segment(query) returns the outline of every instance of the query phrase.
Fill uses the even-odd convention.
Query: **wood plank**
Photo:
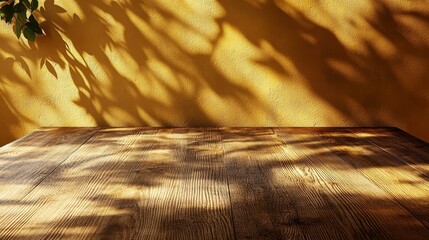
[[[290,155],[288,151],[284,151],[282,142],[276,137],[271,129],[252,129],[242,128],[240,129],[226,129],[223,138],[225,150],[225,157],[229,163],[228,170],[232,205],[237,239],[351,239],[352,237],[343,224],[343,219],[339,218],[332,203],[327,198],[317,187],[307,168],[300,168],[298,163]]]
[[[12,205],[0,220],[0,238],[39,239],[53,238],[70,239],[88,235],[96,231],[102,218],[121,216],[127,212],[110,206],[113,202],[122,200],[116,198],[115,194],[109,191],[109,186],[118,174],[125,158],[131,153],[129,148],[138,136],[135,131],[125,130],[102,130],[98,132],[77,151],[73,154],[21,201],[27,204],[17,205]]]
[[[429,144],[406,133],[396,128],[357,128],[349,131],[355,134],[355,135],[372,143],[394,156],[398,161],[408,165],[420,173],[419,175],[424,179],[429,180]]]
[[[402,130],[398,128],[389,128],[389,135],[401,139],[400,144],[410,148],[410,150],[412,150],[420,154],[426,159],[428,158],[429,150],[429,142],[426,142]],[[384,129],[382,128],[377,130],[379,131],[383,131]]]
[[[5,216],[0,219],[0,238],[14,237],[33,239],[51,238],[88,239],[139,239],[173,237],[188,239],[199,239],[231,236],[232,229],[229,215],[227,186],[222,179],[219,164],[219,159],[203,149],[211,146],[197,144],[194,148],[189,146],[194,140],[195,134],[184,133],[170,134],[169,130],[163,130],[158,134],[146,130],[132,129],[106,129],[98,133],[76,152],[23,200],[29,204],[25,206],[12,206]]]
[[[10,205],[17,203],[33,189],[55,169],[92,136],[99,128],[44,128],[36,131],[18,140],[0,148],[0,216],[4,213],[6,208]]]
[[[429,213],[429,186],[427,177],[429,145],[398,130],[387,128],[285,128],[143,128],[99,129],[40,129],[19,140],[0,148],[0,239],[302,239],[429,239],[428,217]]]
[[[150,163],[157,165],[162,164],[162,181],[158,185],[140,192],[146,197],[143,205],[147,207],[146,216],[140,224],[141,232],[139,236],[142,239],[233,239],[233,228],[231,218],[230,206],[227,181],[224,170],[224,162],[220,145],[220,136],[217,130],[204,129],[196,130],[179,129],[165,131],[157,135],[163,147],[158,147],[153,151],[147,153],[150,158]]]
[[[402,206],[410,212],[424,224],[429,230],[429,181],[421,176],[421,172],[409,164],[417,160],[401,154],[398,152],[406,150],[393,143],[402,140],[398,138],[388,139],[376,136],[383,134],[381,133],[374,134],[365,130],[341,131],[337,130],[333,131],[318,131],[327,144],[330,149],[360,172],[379,187],[387,192]],[[384,149],[380,148],[371,142],[379,143]],[[371,136],[369,141],[365,139]],[[362,139],[356,136],[362,136]]]
[[[322,139],[309,129],[297,129],[277,129],[276,132],[285,142],[289,152],[294,153],[301,164],[304,164],[304,170],[312,170],[314,179],[320,189],[325,195],[336,207],[336,213],[340,215],[343,220],[343,224],[348,226],[354,238],[359,238],[418,239],[429,239],[429,231],[423,224],[399,204],[391,195],[387,193],[370,181],[351,165],[338,156],[327,149],[325,144]],[[360,162],[360,158],[354,160]]]

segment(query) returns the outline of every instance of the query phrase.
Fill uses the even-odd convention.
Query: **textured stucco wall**
[[[31,44],[24,40],[16,40],[10,26],[0,23],[0,110],[0,145],[15,139],[40,126],[316,126],[396,126],[429,141],[429,5],[428,1],[370,0],[342,1],[320,0],[180,0],[109,1],[43,0],[38,16],[47,35]]]

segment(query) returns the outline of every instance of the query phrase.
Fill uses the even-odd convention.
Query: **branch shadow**
[[[19,76],[16,71],[5,71],[1,79],[10,79],[38,94],[39,85],[29,86],[27,80],[39,72],[46,72],[59,81],[69,81],[77,93],[72,102],[91,118],[90,123],[100,126],[213,126],[235,125],[254,126],[263,124],[284,125],[305,117],[307,113],[292,106],[288,109],[279,109],[293,89],[287,90],[286,84],[302,85],[341,119],[335,119],[334,114],[320,112],[327,120],[316,119],[314,124],[341,123],[345,125],[398,126],[425,140],[429,134],[426,124],[429,114],[426,78],[428,71],[425,67],[429,61],[429,48],[419,30],[428,25],[424,9],[406,10],[383,2],[373,1],[368,4],[374,14],[361,13],[336,20],[338,13],[320,3],[313,6],[324,17],[316,18],[301,5],[284,1],[231,1],[219,0],[202,7],[195,3],[166,3],[162,1],[129,2],[115,1],[109,3],[95,0],[72,2],[69,11],[52,0],[46,0],[40,9],[39,18],[44,20],[42,26],[46,34],[35,43],[24,47],[20,57],[4,59],[5,65],[19,64],[25,76]],[[40,124],[32,117],[22,120],[26,112],[11,110],[17,118],[8,117],[4,125],[11,126],[19,120],[23,124]],[[58,119],[66,119],[67,115],[61,107],[62,102],[49,107],[58,112]],[[355,41],[348,43],[339,29],[345,25]],[[14,56],[14,47],[8,43],[1,49]],[[283,92],[265,88],[277,81]],[[237,113],[230,117],[224,113],[227,108],[237,109]],[[291,95],[299,106],[308,100]],[[39,101],[49,105],[53,100],[41,96]],[[9,91],[2,93],[5,102],[12,102],[7,95]],[[330,3],[341,9],[343,3]],[[14,134],[8,133],[6,139],[11,138]],[[333,21],[326,25],[327,18]],[[365,36],[368,31],[372,37]]]
[[[367,154],[359,155],[352,151],[342,153],[342,157],[335,157],[335,151],[328,153],[324,150],[352,146],[325,142],[320,135],[296,131],[296,135],[278,134],[284,130],[261,129],[252,131],[248,128],[200,129],[175,128],[169,129],[103,130],[90,139],[83,148],[76,152],[63,164],[54,170],[47,180],[40,182],[36,190],[20,199],[9,199],[0,202],[0,236],[23,239],[48,238],[137,239],[147,238],[169,239],[183,236],[187,238],[198,237],[206,239],[234,239],[234,233],[238,238],[269,239],[302,239],[393,238],[411,237],[417,239],[425,239],[429,234],[426,210],[429,203],[421,196],[407,193],[407,199],[393,197],[379,190],[362,176],[351,179],[346,176],[356,176],[356,171],[362,171],[342,160],[348,157],[365,158]],[[427,188],[427,177],[420,176],[421,182],[398,182],[398,186],[413,185],[417,188]],[[2,183],[11,186],[15,184],[28,185],[25,181],[17,183],[11,175],[10,180],[2,178]],[[407,171],[408,164],[394,166],[399,171]],[[91,149],[95,154],[83,158],[85,149]],[[380,169],[391,167],[390,162],[385,165],[375,165],[371,167]],[[344,133],[320,129],[319,134]],[[360,150],[372,144],[355,146]],[[380,135],[381,140],[385,141],[391,137]],[[310,148],[305,155],[299,152]],[[417,173],[410,171],[416,177],[420,177]],[[409,206],[403,202],[413,202]],[[297,138],[301,141],[289,141]]]

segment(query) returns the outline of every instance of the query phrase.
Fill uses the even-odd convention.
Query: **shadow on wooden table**
[[[387,129],[346,131],[321,129],[211,129],[162,129],[104,129],[95,134],[58,166],[52,169],[36,186],[18,200],[9,195],[10,200],[0,201],[0,236],[24,239],[49,238],[143,239],[148,238],[170,239],[175,238],[198,239],[242,239],[249,238],[264,239],[300,238],[321,239],[374,238],[406,238],[423,239],[428,236],[428,193],[427,176],[428,162],[422,156],[429,153],[428,145],[418,141],[395,141],[401,132]],[[29,185],[28,179],[9,181],[13,176],[2,175],[3,191]],[[38,156],[33,154],[34,158],[20,159],[30,164]],[[397,150],[403,151],[403,158],[394,155]],[[391,150],[384,147],[382,142],[390,142]],[[31,170],[37,174],[36,164]],[[14,167],[5,168],[12,173]]]

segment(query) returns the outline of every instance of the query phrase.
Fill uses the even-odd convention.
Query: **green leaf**
[[[38,26],[38,23],[34,16],[34,15],[31,14],[29,17],[29,19],[28,19],[30,24],[36,26]]]
[[[25,6],[27,9],[31,9],[31,5],[29,1],[30,0],[21,0],[21,1]]]
[[[16,21],[15,26],[15,33],[18,39],[20,39],[22,28],[22,24],[18,21]]]
[[[26,29],[25,27],[24,33],[24,37],[28,40],[34,42],[35,40],[35,34],[28,26]]]
[[[29,20],[30,21],[25,24],[28,28],[29,28],[34,32],[39,34],[43,34],[42,30],[39,25],[37,21],[32,14],[31,16],[30,14]]]
[[[43,35],[43,32],[41,28],[36,26],[29,25],[28,23],[24,24],[35,33],[42,35]]]
[[[31,5],[31,10],[36,10],[38,7],[38,0],[32,0]]]
[[[27,20],[26,14],[27,10],[25,6],[20,2],[14,6],[14,11],[17,15],[17,20],[21,22],[22,24],[28,21]]]
[[[28,21],[25,25],[35,33],[43,35],[42,29],[37,25],[38,26],[31,25]]]
[[[25,11],[20,12],[18,16],[22,22],[26,22],[27,20],[27,14],[25,13],[27,13],[26,9]]]
[[[15,13],[19,13],[23,11],[26,11],[27,10],[25,6],[20,2],[14,6],[14,9]]]
[[[13,1],[11,4],[3,6],[0,10],[2,17],[3,18],[4,18],[6,23],[10,23],[12,20],[14,13],[13,3],[14,5]]]

